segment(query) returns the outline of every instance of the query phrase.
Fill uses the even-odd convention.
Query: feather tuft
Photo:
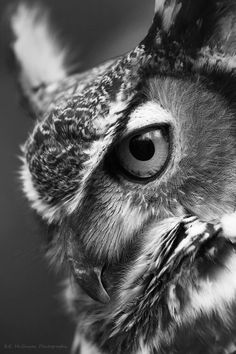
[[[43,85],[47,85],[54,82],[62,79],[67,76],[67,71],[66,64],[68,51],[60,42],[57,36],[54,32],[49,23],[49,15],[47,11],[37,5],[32,6],[21,2],[16,9],[12,13],[10,20],[11,29],[14,36],[14,40],[12,44],[12,49],[20,70],[20,79],[23,90],[28,91],[39,87]]]

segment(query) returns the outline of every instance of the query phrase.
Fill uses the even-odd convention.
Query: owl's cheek
[[[185,319],[197,318],[201,314],[209,315],[216,314],[226,323],[231,319],[231,311],[228,309],[232,308],[236,298],[236,255],[234,251],[228,249],[228,251],[224,250],[225,253],[223,258],[219,256],[218,262],[222,264],[220,266],[215,264],[208,276],[199,277],[197,283],[197,287],[193,286],[189,286],[188,291],[188,296],[189,300],[185,307],[184,314]]]
[[[194,263],[188,268],[182,269],[178,277],[170,283],[167,289],[165,298],[170,317],[170,322],[181,324],[188,324],[200,318],[218,318],[227,325],[233,320],[234,306],[236,298],[236,253],[229,243],[225,242],[223,237],[216,242],[212,242],[211,247],[205,249],[204,253],[200,257],[195,259]]]
[[[208,317],[214,314],[226,323],[231,322],[231,309],[234,305],[236,297],[236,213],[226,215],[221,219],[219,237],[213,238],[206,242],[200,250],[198,255],[195,259],[191,266],[191,271],[188,275],[188,269],[185,269],[180,277],[170,285],[167,295],[167,302],[170,314],[175,321],[187,322],[197,318],[202,314]]]
[[[199,188],[196,192],[188,191],[181,194],[179,198],[180,202],[186,211],[193,215],[197,216],[200,220],[210,223],[218,222],[226,215],[232,215],[234,211],[235,207],[235,198],[233,194],[229,192],[225,191],[211,193],[210,189],[207,186]],[[228,218],[227,227],[225,222],[225,227],[229,228],[233,228],[232,218],[230,222]],[[197,182],[193,188],[196,188]]]
[[[107,204],[103,195],[97,191],[97,194],[94,193],[85,199],[83,207],[68,218],[65,228],[65,233],[67,234],[66,253],[68,262],[74,279],[80,286],[91,298],[104,304],[109,302],[115,287],[114,283],[119,280],[118,274],[122,269],[122,264],[130,260],[134,254],[138,243],[139,232],[148,217],[148,213],[143,212],[131,205],[129,200],[120,199],[113,194],[108,198],[106,194],[107,201],[109,201],[109,209],[107,209]]]

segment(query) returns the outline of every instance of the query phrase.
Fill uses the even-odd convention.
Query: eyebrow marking
[[[161,105],[153,101],[149,101],[140,106],[131,113],[130,118],[127,124],[126,130],[124,136],[128,135],[131,132],[138,129],[147,127],[151,125],[158,124],[170,124],[174,122],[174,119],[170,112],[169,112],[165,109],[161,107]]]

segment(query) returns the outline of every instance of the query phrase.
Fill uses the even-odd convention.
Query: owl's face
[[[203,311],[214,311],[219,298],[222,302],[219,311],[224,311],[224,302],[232,301],[236,292],[236,281],[224,275],[225,267],[236,272],[236,261],[234,246],[228,236],[236,236],[236,230],[232,231],[236,201],[236,152],[235,39],[233,27],[224,26],[230,16],[235,16],[234,8],[225,6],[226,1],[211,2],[207,5],[186,5],[185,1],[156,1],[156,15],[152,26],[147,36],[136,49],[123,57],[109,62],[86,74],[68,77],[55,86],[44,88],[44,97],[45,108],[24,148],[25,155],[23,173],[24,189],[34,208],[54,228],[48,256],[56,261],[62,260],[68,265],[73,277],[90,297],[103,303],[103,310],[113,315],[116,320],[115,327],[129,330],[139,324],[146,324],[158,310],[159,317],[168,322],[180,322]],[[219,288],[219,279],[225,278],[228,294],[224,294]]]

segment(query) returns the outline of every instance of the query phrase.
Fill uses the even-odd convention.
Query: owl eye
[[[170,148],[168,128],[164,127],[150,127],[144,130],[140,130],[126,137],[120,142],[116,148],[116,157],[121,168],[129,177],[139,179],[148,179],[158,175],[162,172],[168,160]]]

